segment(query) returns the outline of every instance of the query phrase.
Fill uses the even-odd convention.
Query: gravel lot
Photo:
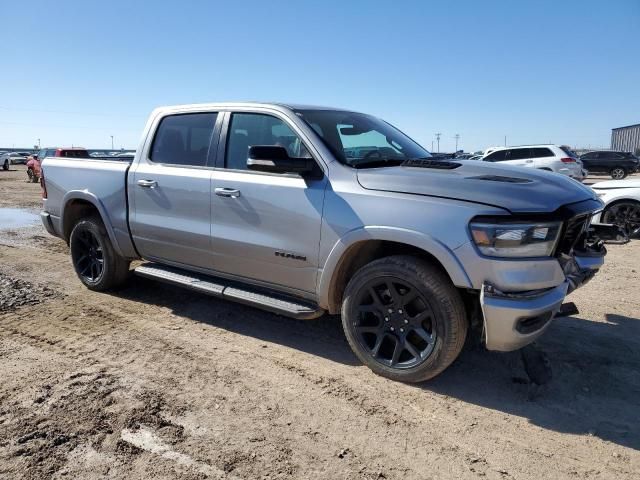
[[[530,401],[519,356],[467,349],[457,362],[436,380],[420,385],[405,385],[380,378],[358,363],[343,337],[338,319],[329,316],[313,321],[295,321],[134,277],[127,287],[111,295],[90,292],[82,287],[72,271],[65,243],[47,235],[41,226],[8,229],[0,227],[0,478],[147,479],[257,478],[398,479],[625,479],[640,478],[640,300],[638,293],[640,242],[610,246],[606,266],[592,282],[570,296],[581,312],[575,317],[556,320],[540,344],[552,362],[554,379]],[[0,207],[39,208],[39,185],[27,184],[23,166],[17,166],[8,172],[0,171]]]

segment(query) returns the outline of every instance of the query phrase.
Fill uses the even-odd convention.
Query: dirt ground
[[[82,287],[72,271],[65,243],[47,235],[41,226],[7,229],[0,226],[0,290],[18,300],[0,305],[0,479],[171,479],[237,478],[416,479],[640,479],[640,298],[639,294],[640,242],[610,246],[606,266],[589,285],[571,295],[581,314],[556,320],[540,344],[552,362],[554,379],[530,401],[519,356],[469,349],[438,379],[419,385],[404,385],[377,376],[359,363],[345,342],[338,319],[328,316],[312,321],[296,321],[138,278],[114,294],[96,294]],[[27,184],[23,166],[0,172],[0,207],[39,208],[39,185]]]

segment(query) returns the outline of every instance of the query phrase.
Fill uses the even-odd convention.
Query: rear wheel
[[[450,365],[460,353],[464,343],[468,326],[463,303],[459,293],[446,275],[439,269],[416,257],[406,256],[391,256],[373,262],[360,269],[350,281],[346,289],[342,309],[342,323],[348,342],[359,359],[375,372],[390,379],[408,382],[424,381],[437,375]]]
[[[627,175],[627,173],[625,169],[621,167],[614,167],[610,172],[610,176],[614,179],[618,180],[619,179],[624,179]]]
[[[606,207],[603,213],[602,218],[603,223],[614,224],[625,228],[630,237],[636,238],[640,238],[640,203],[632,200],[628,200],[612,204]]]
[[[77,275],[85,286],[92,290],[99,291],[104,291],[112,289],[124,283],[129,275],[129,261],[116,254],[107,233],[103,223],[98,216],[93,216],[81,220],[75,225],[70,237],[70,249],[73,265]]]

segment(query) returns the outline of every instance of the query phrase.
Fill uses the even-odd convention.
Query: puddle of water
[[[0,208],[0,230],[31,226],[40,222],[39,215],[28,209],[6,208]]]

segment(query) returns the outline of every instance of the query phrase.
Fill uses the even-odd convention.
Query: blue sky
[[[608,146],[611,128],[640,122],[640,0],[580,1],[302,1],[119,1],[58,1],[0,0],[0,16],[3,20],[0,47],[0,146],[30,146],[40,138],[43,146],[80,145],[90,148],[109,147],[114,134],[116,147],[135,148],[148,113],[157,105],[232,100],[273,100],[344,107],[373,114],[392,122],[429,149],[435,133],[441,132],[441,151],[454,150],[454,134],[460,134],[460,147],[468,150],[503,144],[505,134],[508,144],[549,142],[583,146]]]

